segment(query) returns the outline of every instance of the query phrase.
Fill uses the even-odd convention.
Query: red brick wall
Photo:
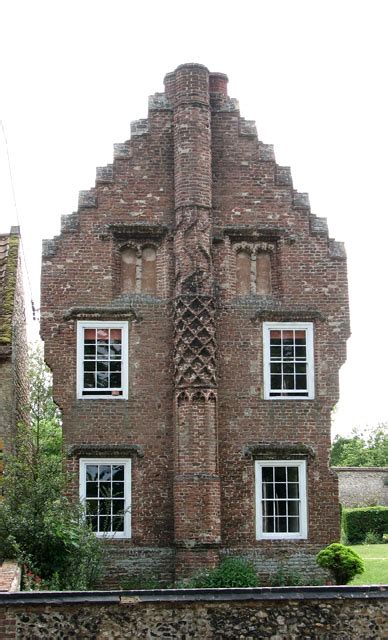
[[[44,244],[41,315],[46,357],[54,375],[54,396],[63,412],[66,445],[141,445],[145,456],[132,458],[132,540],[112,543],[118,572],[148,570],[154,556],[160,575],[173,575],[174,539],[178,546],[177,570],[181,575],[206,562],[212,564],[218,552],[250,554],[266,573],[280,560],[313,567],[312,553],[339,537],[337,481],[329,469],[330,411],[338,399],[338,371],[345,358],[346,340],[349,334],[346,263],[342,246],[329,239],[325,221],[311,215],[307,196],[294,191],[289,170],[276,164],[271,146],[259,142],[253,123],[242,120],[236,103],[226,93],[227,78],[222,74],[210,74],[202,65],[185,65],[165,77],[166,93],[150,97],[148,120],[132,124],[132,140],[116,146],[114,164],[98,171],[96,185],[90,192],[82,193],[78,212],[63,219],[62,235]],[[313,451],[308,460],[308,501],[309,535],[306,541],[256,541],[254,521],[254,461],[245,454],[247,446],[265,443],[277,449],[302,444]],[[113,319],[121,317],[129,320],[129,399],[117,401],[76,399],[76,318]],[[263,400],[262,322],[268,320],[314,321],[316,400]],[[217,309],[208,331],[216,331],[208,361],[211,370],[217,357],[217,369],[191,382],[182,374],[182,367],[193,366],[201,346],[186,353],[183,365],[178,356],[182,342],[172,310],[184,294],[191,305],[196,295]],[[157,249],[157,285],[155,295],[120,294],[120,246],[134,238],[153,242]],[[235,242],[257,243],[271,251],[271,295],[237,296]],[[202,389],[204,401],[195,395],[196,388]]]

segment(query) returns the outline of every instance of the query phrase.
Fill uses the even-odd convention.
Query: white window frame
[[[95,532],[95,536],[103,538],[122,539],[131,538],[131,458],[80,458],[79,463],[79,490],[80,500],[83,505],[86,505],[86,469],[87,465],[102,464],[124,465],[124,501],[125,505],[124,518],[124,532]]]
[[[264,389],[264,399],[269,400],[313,400],[315,396],[314,365],[314,326],[312,322],[265,322],[263,325],[263,367]],[[307,395],[271,395],[271,380],[270,357],[270,330],[304,330],[306,333],[306,355],[307,377]]]
[[[77,399],[88,400],[123,400],[128,399],[128,322],[122,321],[77,321]],[[84,369],[83,365],[84,359],[83,355],[84,349],[84,329],[122,329],[122,378],[121,395],[84,395]]]
[[[256,540],[270,539],[274,540],[291,539],[307,539],[308,528],[307,513],[307,469],[306,460],[255,460],[255,483],[256,505]],[[300,508],[299,512],[300,526],[299,532],[263,532],[263,525],[262,496],[262,468],[267,466],[280,467],[292,466],[299,468],[299,502]]]

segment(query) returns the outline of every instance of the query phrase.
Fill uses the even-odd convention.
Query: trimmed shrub
[[[260,586],[260,581],[253,564],[241,558],[225,558],[218,567],[198,574],[190,579],[184,584],[179,586],[190,588],[231,588],[254,587]]]
[[[320,567],[329,569],[337,585],[342,585],[347,584],[358,574],[362,574],[365,569],[364,563],[361,557],[354,551],[350,548],[338,543],[333,543],[318,553],[316,560]]]
[[[343,509],[343,531],[349,544],[362,544],[366,536],[369,532],[373,532],[381,539],[384,534],[388,532],[388,507],[378,506],[376,507],[351,508]]]

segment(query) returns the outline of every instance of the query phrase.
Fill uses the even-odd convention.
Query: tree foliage
[[[353,429],[352,433],[350,437],[336,436],[333,443],[331,453],[331,466],[352,466],[356,467],[373,466],[388,466],[388,424],[381,424],[370,430]]]
[[[30,366],[29,370],[30,390],[28,411],[29,425],[19,425],[15,445],[15,453],[6,459],[4,478],[4,499],[0,505],[0,557],[17,558],[25,567],[25,581],[30,588],[62,589],[86,589],[91,587],[98,574],[101,558],[101,544],[85,523],[81,506],[67,499],[64,494],[64,488],[67,481],[62,454],[62,439],[60,414],[52,398],[51,377],[39,348],[34,348],[30,354]]]

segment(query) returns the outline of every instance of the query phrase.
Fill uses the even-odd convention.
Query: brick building
[[[87,516],[96,533],[112,539],[107,584],[116,584],[126,572],[158,575],[167,580],[216,563],[225,553],[253,558],[261,574],[273,572],[280,562],[308,573],[316,572],[314,555],[324,545],[339,538],[338,481],[328,466],[331,409],[338,399],[338,371],[344,360],[349,329],[346,260],[343,245],[329,238],[326,222],[311,213],[307,195],[294,190],[289,168],[276,165],[272,146],[259,141],[254,123],[241,118],[237,101],[227,96],[227,77],[196,64],[187,64],[166,75],[164,92],[150,96],[148,118],[131,123],[131,140],[114,146],[114,164],[97,169],[95,188],[80,194],[78,211],[62,219],[61,235],[44,243],[42,279],[41,326],[45,355],[54,377],[54,397],[62,411],[69,466],[80,481],[73,488],[86,503]]]
[[[17,423],[26,418],[25,414],[28,390],[26,329],[21,265],[20,258],[20,236],[19,227],[11,227],[10,234],[0,234],[0,450],[12,451]],[[2,461],[0,468],[2,472]]]

